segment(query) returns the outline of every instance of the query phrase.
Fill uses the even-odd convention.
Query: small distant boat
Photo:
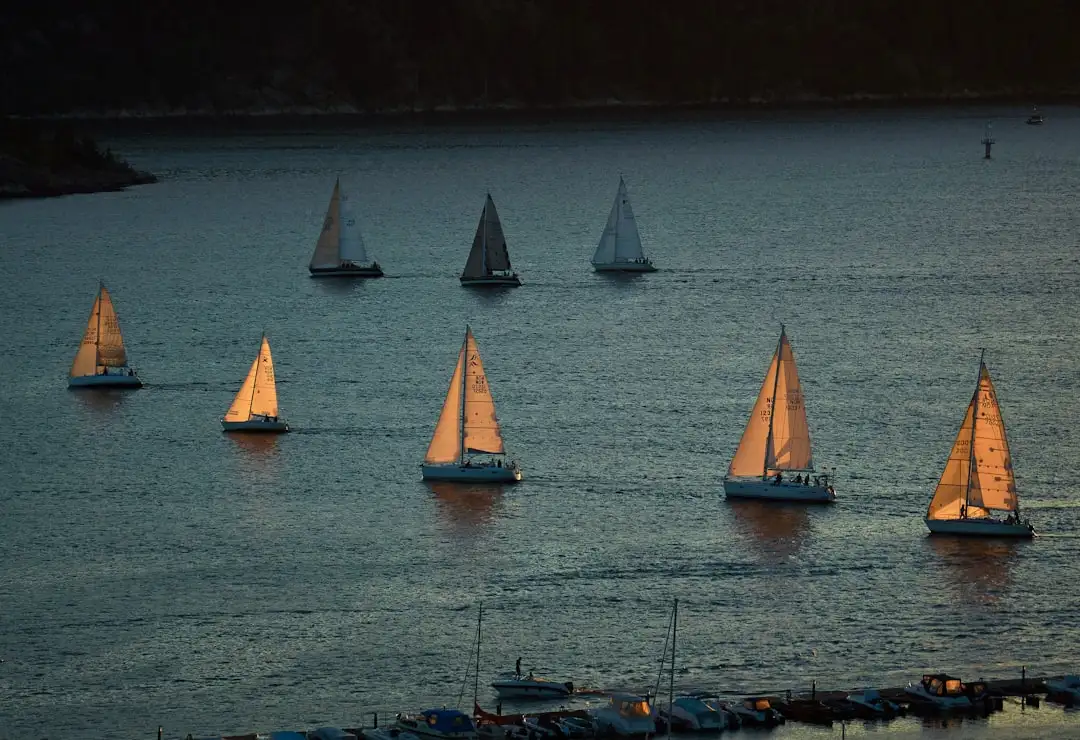
[[[341,192],[340,182],[336,181],[322,230],[309,266],[311,276],[380,277],[384,274],[377,262],[369,261],[365,244],[347,195]]]
[[[505,237],[500,220],[490,193],[488,193],[467,262],[459,282],[465,286],[521,286],[521,280],[513,270],[509,259]]]
[[[1029,521],[1021,521],[1012,462],[1005,428],[995,390],[982,353],[980,358],[979,373],[975,389],[946,465],[926,514],[925,522],[932,533],[1003,537],[1032,537],[1035,531]],[[1005,519],[994,518],[993,512],[1008,513]]]
[[[858,717],[870,719],[877,718],[886,718],[896,716],[900,710],[899,705],[882,697],[879,690],[873,689],[867,689],[861,692],[847,695],[846,701]]]
[[[837,497],[827,474],[815,475],[811,443],[803,395],[792,349],[782,325],[777,347],[740,442],[723,483],[728,498],[750,498],[813,503],[833,503]]]
[[[776,709],[772,707],[770,699],[763,697],[748,697],[743,699],[741,703],[729,705],[729,710],[739,718],[743,726],[772,727],[785,723],[785,719]]]
[[[117,316],[109,293],[103,283],[99,283],[99,290],[92,308],[83,338],[69,374],[69,387],[115,387],[138,388],[143,384],[133,368],[128,365],[128,360]]]
[[[397,716],[396,721],[398,728],[416,735],[423,739],[448,740],[476,740],[477,736],[476,728],[471,717],[457,710],[449,709],[428,709],[418,713],[404,713]]]
[[[642,738],[656,733],[656,725],[648,699],[641,696],[629,694],[613,694],[607,705],[592,710],[592,714],[600,733],[606,732],[619,737],[629,737]]]
[[[279,413],[273,362],[268,341],[264,334],[259,353],[251,366],[242,386],[221,422],[225,431],[264,432],[279,433],[290,431],[287,422],[279,417]]]
[[[490,685],[501,699],[555,699],[570,696],[573,692],[573,684],[569,682],[558,682],[536,676],[530,671],[526,676],[519,673],[508,673],[497,677]]]
[[[1039,110],[1037,106],[1033,106],[1032,113],[1026,120],[1027,125],[1042,125],[1044,122],[1044,116]]]
[[[426,480],[440,480],[470,482],[516,482],[522,480],[522,473],[515,461],[505,461],[505,449],[491,391],[487,381],[477,344],[469,326],[466,334],[434,434],[428,448],[422,468],[422,477]],[[477,459],[478,454],[488,457]]]
[[[981,702],[987,697],[985,684],[979,682],[967,685],[957,678],[943,674],[926,674],[918,684],[908,684],[905,688],[905,692],[911,699],[932,705],[940,709],[966,710],[974,707],[977,702]]]
[[[1080,675],[1066,675],[1061,679],[1047,680],[1046,686],[1048,697],[1054,700],[1069,704],[1080,704]]]
[[[610,212],[605,229],[591,261],[596,272],[653,272],[657,269],[644,254],[640,237],[624,181],[620,176],[618,190]]]

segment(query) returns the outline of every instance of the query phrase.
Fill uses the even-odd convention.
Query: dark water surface
[[[1051,108],[1043,128],[1024,126],[1023,111],[942,109],[914,111],[827,112],[627,123],[293,131],[228,135],[128,134],[108,142],[163,182],[127,192],[0,204],[0,328],[8,344],[0,375],[0,737],[127,738],[249,730],[359,723],[365,713],[458,703],[481,599],[485,608],[482,678],[523,662],[588,687],[642,689],[653,684],[672,597],[681,598],[678,685],[727,692],[901,684],[931,668],[988,678],[1080,670],[1080,399],[1080,111]],[[1042,535],[1030,544],[929,539],[921,519],[974,387],[980,346],[985,347],[1009,432],[1022,503]],[[837,468],[839,504],[816,509],[725,503],[720,486],[778,336],[784,321],[800,366],[818,465]],[[527,477],[513,489],[466,490],[420,482],[419,471],[467,321],[477,334],[509,448]],[[131,357],[148,386],[134,393],[69,392],[64,386],[100,277],[112,290]],[[389,277],[369,282],[315,282],[306,269],[336,175],[354,194],[369,248]],[[271,337],[282,410],[296,431],[279,439],[249,441],[223,436],[219,421],[256,353],[260,331]],[[588,265],[621,173],[626,179],[645,245],[661,271],[629,281],[593,274]],[[494,195],[523,287],[502,293],[472,293],[457,284],[487,189]],[[909,721],[894,733],[1017,737],[1080,731],[1077,714],[1011,709],[996,719],[943,730]],[[996,117],[994,160],[982,160],[980,142],[986,117]]]

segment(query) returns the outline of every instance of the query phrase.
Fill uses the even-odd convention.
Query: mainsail
[[[497,271],[508,271],[512,269],[509,258],[505,238],[499,217],[490,194],[488,194],[485,203],[467,262],[462,277],[481,277],[490,275]]]
[[[624,181],[620,178],[618,190],[603,234],[592,259],[592,264],[609,264],[617,262],[631,262],[644,259],[640,237]]]
[[[352,205],[350,197],[347,193],[340,193],[339,216],[341,224],[339,242],[339,257],[343,260],[352,262],[357,265],[366,264],[369,260],[366,252],[366,248]]]
[[[435,431],[425,457],[425,463],[434,464],[458,462],[470,454],[505,454],[503,442],[493,400],[476,342],[471,330],[468,326],[466,334]]]
[[[268,339],[263,335],[259,354],[252,364],[241,388],[225,416],[225,420],[231,422],[241,422],[249,420],[254,416],[278,416],[279,414],[273,363]]]
[[[311,269],[325,269],[339,267],[344,260],[359,265],[366,264],[368,260],[365,243],[348,196],[340,187],[340,180],[336,182],[324,221],[323,229],[318,240],[310,265]]]
[[[117,316],[109,293],[103,284],[99,284],[99,291],[92,308],[83,339],[71,369],[70,376],[74,377],[94,375],[108,367],[126,367],[127,357]]]
[[[962,514],[968,518],[985,518],[994,510],[1016,512],[1018,507],[1014,473],[1003,420],[993,384],[984,362],[980,360],[979,380],[927,513],[928,519],[961,519]]]
[[[810,471],[814,469],[809,431],[804,402],[793,351],[782,327],[780,338],[738,448],[728,468],[728,475],[734,477],[764,476],[773,471]]]

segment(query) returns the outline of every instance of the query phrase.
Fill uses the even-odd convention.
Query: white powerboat
[[[974,707],[976,702],[986,697],[985,685],[981,683],[966,685],[960,679],[943,674],[926,674],[918,684],[908,684],[905,688],[905,693],[914,700],[946,710],[965,710]]]
[[[1080,703],[1080,675],[1067,675],[1060,679],[1047,681],[1046,684],[1048,695],[1051,699],[1071,704]]]
[[[899,714],[899,705],[882,697],[879,691],[875,689],[867,689],[859,693],[849,694],[846,698],[847,702],[858,716],[865,718],[890,717]]]
[[[675,698],[670,710],[672,730],[677,731],[706,732],[723,730],[729,726],[729,720],[727,712],[710,705],[700,697],[695,695],[683,695]],[[666,722],[668,713],[665,708],[661,713]]]
[[[626,694],[613,694],[607,705],[591,710],[599,732],[606,732],[622,737],[641,737],[656,734],[656,724],[647,698],[638,695]]]
[[[770,727],[785,723],[784,717],[771,705],[770,699],[763,697],[748,697],[743,699],[741,703],[729,705],[730,711],[737,715],[742,725],[747,726]]]
[[[508,673],[497,677],[490,685],[501,699],[552,699],[565,698],[573,693],[573,684],[569,682],[558,682],[535,676],[531,672],[524,676],[518,673]]]
[[[445,709],[430,709],[417,713],[402,713],[397,716],[396,723],[398,728],[417,735],[423,740],[431,738],[438,740],[477,740],[476,728],[471,718],[459,710]]]

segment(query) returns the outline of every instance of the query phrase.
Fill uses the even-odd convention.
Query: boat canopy
[[[430,728],[439,732],[463,732],[475,729],[472,720],[465,714],[457,710],[447,709],[428,709],[421,713]]]

